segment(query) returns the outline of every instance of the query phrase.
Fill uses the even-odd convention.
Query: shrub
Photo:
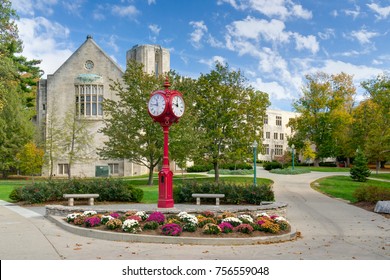
[[[182,230],[181,226],[173,223],[168,223],[170,224],[166,224],[161,227],[161,231],[163,235],[174,236],[179,236],[181,234]]]
[[[123,231],[131,233],[136,233],[140,231],[141,231],[140,228],[139,222],[137,220],[129,219],[128,219],[123,222],[122,227]]]
[[[209,171],[213,169],[213,165],[211,164],[207,165],[194,165],[190,167],[187,168],[187,172],[205,172]]]
[[[207,224],[203,226],[202,231],[205,234],[220,234],[221,232],[221,228],[217,225],[213,223],[207,223]]]
[[[147,219],[145,220],[148,221],[154,221],[160,224],[163,224],[165,220],[165,217],[163,213],[159,212],[156,211],[156,212],[151,213]]]
[[[283,169],[283,167],[281,163],[274,161],[270,162],[264,162],[263,164],[263,168],[268,171],[274,169]]]
[[[385,187],[371,186],[363,186],[356,189],[353,195],[357,200],[359,202],[368,202],[375,203],[382,200],[390,200],[390,189]]]
[[[23,188],[17,187],[13,189],[9,195],[9,198],[14,201],[16,202],[21,201],[22,189]]]
[[[234,227],[229,223],[227,222],[223,222],[219,224],[219,228],[220,227],[222,232],[225,233],[229,233],[233,232]]]
[[[198,227],[202,227],[207,224],[210,223],[216,223],[216,222],[214,218],[204,217],[198,217]]]
[[[367,181],[367,177],[369,177],[371,173],[371,172],[368,167],[367,160],[363,153],[358,149],[354,160],[354,164],[352,168],[350,170],[351,178],[356,181],[363,182]]]
[[[100,225],[101,221],[101,219],[97,216],[93,216],[91,217],[87,217],[84,221],[86,226],[88,227],[92,227]]]
[[[185,223],[183,226],[183,231],[191,232],[195,232],[196,231],[198,226],[196,225],[198,224],[190,223]]]
[[[181,185],[175,186],[173,192],[175,203],[186,203],[195,202],[195,198],[191,197],[193,193],[220,193],[225,194],[225,198],[222,201],[228,204],[258,204],[262,201],[274,201],[274,194],[272,190],[272,186],[264,184],[255,186],[251,184],[239,184],[223,182],[218,183],[212,182],[208,182],[200,183],[196,181],[184,181]],[[214,202],[216,200],[209,200]]]
[[[51,180],[44,182],[35,182],[34,184],[25,186],[14,190],[12,194],[12,199],[29,203],[40,203],[57,200],[62,200],[65,193],[99,193],[99,200],[104,201],[140,202],[143,197],[143,192],[141,189],[129,186],[127,182],[120,179],[115,179],[109,178],[107,179],[95,179],[91,180],[87,179],[57,180]]]
[[[251,234],[253,231],[254,230],[252,226],[248,224],[241,224],[234,228],[235,231],[247,234]]]
[[[108,221],[105,225],[108,229],[113,230],[117,229],[122,227],[123,224],[121,220],[119,219],[112,219]]]
[[[157,229],[159,225],[158,223],[154,221],[149,221],[151,222],[146,222],[143,227],[144,230],[153,230]]]

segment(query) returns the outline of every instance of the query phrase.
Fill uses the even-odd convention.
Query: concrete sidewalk
[[[330,198],[311,189],[310,182],[322,177],[337,175],[329,173],[316,173],[297,175],[277,175],[259,170],[259,177],[269,178],[275,181],[274,190],[277,201],[282,201],[288,203],[287,218],[296,229],[301,232],[302,237],[294,241],[272,244],[229,246],[170,244],[155,244],[109,241],[81,236],[63,230],[43,216],[44,208],[40,207],[23,208],[0,200],[0,231],[1,235],[0,250],[0,260],[56,260],[61,259],[84,260],[132,260],[157,260],[161,259],[174,260],[191,260],[195,259],[220,260],[297,260],[301,259],[322,260],[351,260],[355,259],[374,260],[390,260],[390,220],[378,214],[366,211],[342,201]],[[120,205],[110,205],[114,208],[125,207]]]

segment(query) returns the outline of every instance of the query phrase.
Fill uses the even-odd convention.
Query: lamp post
[[[291,145],[292,153],[292,170],[294,170],[294,153],[295,145],[293,144]]]
[[[254,142],[252,144],[254,155],[254,186],[256,186],[256,167],[257,155],[256,151],[258,144],[256,140],[254,140]]]

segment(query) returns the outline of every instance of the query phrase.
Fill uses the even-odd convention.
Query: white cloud
[[[344,10],[345,14],[348,16],[352,16],[354,20],[360,15],[360,6],[355,6],[355,10]]]
[[[48,15],[52,15],[54,11],[53,10],[51,6],[58,4],[58,0],[12,0],[12,6],[17,12],[19,16],[23,16],[27,15],[30,16],[34,16],[35,14],[35,10],[38,10],[43,12]]]
[[[371,39],[380,35],[380,34],[376,32],[373,32],[367,31],[364,27],[360,30],[356,31],[352,31],[350,35],[353,38],[359,41],[360,44],[367,44],[371,43]]]
[[[154,24],[150,24],[148,27],[152,32],[153,33],[157,35],[159,35],[159,33],[161,30],[161,29],[158,25]]]
[[[296,4],[290,0],[249,0],[249,6],[253,9],[271,18],[274,17],[278,17],[282,19],[287,19],[285,18],[293,17],[305,19],[311,19],[312,15],[311,11],[306,10],[300,5]]]
[[[210,59],[200,59],[199,62],[203,64],[205,64],[209,66],[209,68],[213,68],[216,63],[218,62],[224,65],[226,63],[226,59],[220,56],[214,56]]]
[[[297,33],[294,33],[294,35],[296,42],[296,49],[299,50],[307,49],[313,53],[314,54],[318,52],[319,48],[319,44],[315,36],[311,35],[307,36],[303,36]]]
[[[40,67],[44,70],[45,75],[54,73],[69,57],[73,52],[70,45],[66,42],[70,32],[69,29],[56,22],[52,22],[42,17],[37,17],[32,19],[22,18],[17,22],[19,32],[19,36],[24,43],[24,47],[22,55],[30,59],[38,59],[42,60]]]
[[[156,0],[147,0],[148,4],[148,5],[155,4],[156,4]]]
[[[250,84],[256,89],[269,94],[271,100],[272,99],[281,100],[287,99],[292,99],[293,96],[292,96],[284,86],[275,81],[269,82],[265,82],[260,78],[258,78],[253,82]]]
[[[335,30],[331,28],[327,28],[323,31],[325,32],[318,32],[318,36],[323,40],[327,40],[333,37],[334,39],[335,37]]]
[[[380,7],[378,4],[374,3],[370,3],[372,4],[367,4],[368,7],[376,13],[377,13],[376,17],[380,20],[382,19],[386,19],[390,14],[390,6],[384,7]]]
[[[67,9],[71,14],[76,15],[81,17],[81,13],[80,13],[82,5],[84,4],[85,0],[76,0],[72,1],[63,1],[62,3],[66,10]]]
[[[140,13],[136,7],[132,5],[126,6],[122,6],[114,5],[112,8],[112,14],[117,15],[121,17],[128,17],[131,19],[133,19]]]
[[[201,48],[202,46],[201,40],[208,31],[208,29],[204,22],[205,21],[192,21],[189,23],[194,29],[194,30],[190,35],[190,41],[192,45],[196,48]]]
[[[118,38],[118,36],[116,35],[111,35],[109,38],[109,42],[108,40],[107,45],[111,47],[115,52],[118,52],[119,51],[119,47],[116,42],[116,41]]]
[[[240,21],[236,21],[231,24],[227,27],[229,34],[235,37],[239,37],[249,39],[259,40],[262,38],[267,41],[282,43],[288,42],[289,40],[290,33],[285,31],[285,25],[282,21],[275,19],[268,21],[263,19],[259,19],[248,16],[246,19]]]

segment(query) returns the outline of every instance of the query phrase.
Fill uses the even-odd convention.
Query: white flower
[[[137,211],[135,215],[139,217],[143,220],[145,220],[150,216],[144,211]]]
[[[128,219],[123,222],[122,227],[123,231],[129,232],[132,233],[136,233],[141,231],[140,227],[139,226],[139,222],[136,220],[130,219]]]
[[[104,215],[101,217],[101,221],[102,220],[106,219],[107,221],[115,218],[111,217],[113,216],[107,215],[109,216]]]
[[[198,224],[198,220],[196,216],[191,214],[189,214],[186,212],[180,212],[178,215],[178,216],[181,221],[197,225]]]
[[[251,223],[253,223],[253,218],[249,215],[244,214],[242,215],[241,215],[238,217],[239,219],[249,221]]]
[[[70,213],[72,214],[68,214],[66,218],[68,222],[69,221],[74,221],[74,219],[75,219],[80,216],[81,216],[81,213]]]
[[[92,216],[97,214],[97,212],[92,210],[88,210],[90,211],[84,211],[82,215],[83,216]]]
[[[281,217],[277,217],[273,220],[277,222],[283,222],[281,221],[287,222],[287,220],[285,218]]]
[[[263,212],[264,213],[257,214],[256,217],[265,217],[270,218],[270,217],[267,213]]]
[[[242,221],[240,219],[233,217],[228,217],[224,219],[223,218],[222,222],[225,222],[232,223],[230,222],[242,224]]]

